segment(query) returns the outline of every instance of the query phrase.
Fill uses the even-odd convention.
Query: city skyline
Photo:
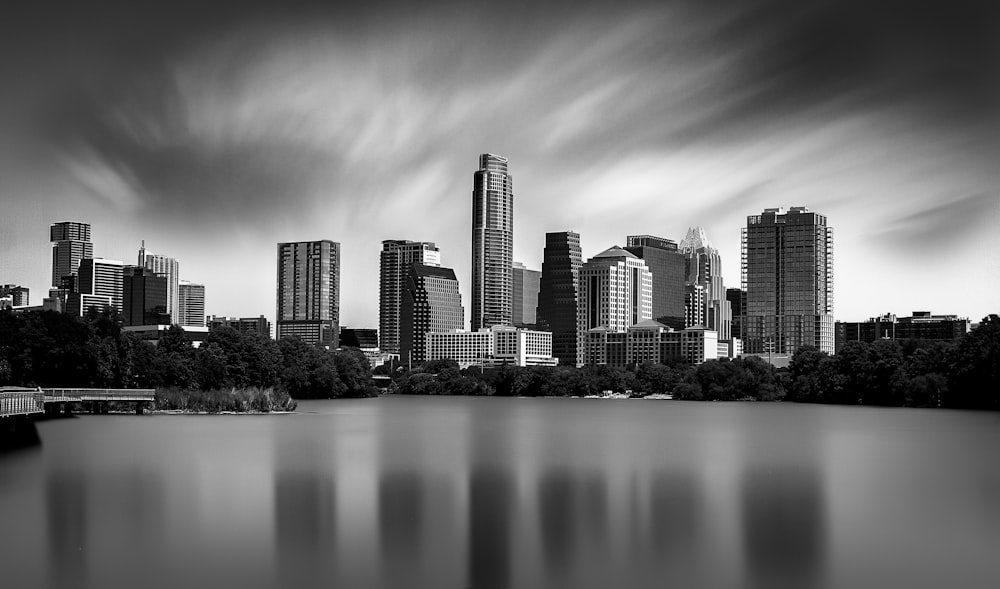
[[[487,43],[473,32],[477,7],[435,4],[416,13],[391,3],[334,11],[310,4],[290,11],[240,3],[240,10],[205,8],[197,19],[164,6],[101,15],[73,7],[55,18],[24,5],[5,18],[0,76],[11,81],[0,100],[0,189],[6,213],[0,221],[0,282],[26,286],[37,303],[48,290],[51,268],[48,226],[68,220],[92,224],[93,256],[130,261],[141,241],[183,263],[183,278],[206,286],[206,314],[273,317],[274,243],[329,239],[343,244],[342,325],[377,326],[379,242],[388,239],[434,241],[471,302],[468,177],[479,153],[507,156],[518,182],[513,259],[539,270],[547,232],[572,230],[580,234],[584,260],[622,241],[624,235],[655,234],[679,242],[689,226],[703,226],[719,251],[726,287],[739,285],[740,231],[746,216],[773,207],[805,206],[823,212],[837,229],[835,319],[849,321],[922,310],[966,316],[974,322],[993,311],[1000,286],[996,146],[995,45],[984,8],[960,2],[943,15],[923,10],[868,9],[856,20],[860,4],[823,2],[801,7],[771,0],[748,7],[705,8],[694,3],[583,6],[568,16],[563,7],[527,7],[514,3],[490,25],[503,33]],[[955,289],[976,275],[975,288]]]

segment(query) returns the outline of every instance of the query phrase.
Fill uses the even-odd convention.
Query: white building
[[[652,276],[643,259],[615,245],[588,260],[580,269],[579,282],[579,303],[577,309],[578,341],[584,339],[589,331],[602,326],[613,332],[624,332],[633,325],[652,319]],[[582,349],[578,352],[577,365],[586,363]]]
[[[505,364],[521,366],[555,366],[558,362],[552,355],[552,333],[505,326],[494,326],[489,329],[480,329],[476,331],[453,330],[427,332],[426,337],[427,360],[448,359],[455,360],[461,369],[471,366],[496,366]]]

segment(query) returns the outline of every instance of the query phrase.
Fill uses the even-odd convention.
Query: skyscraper
[[[109,297],[111,306],[119,313],[123,313],[123,273],[125,264],[121,261],[101,258],[84,258],[80,263],[78,277],[78,294],[104,296]]]
[[[205,285],[194,283],[180,279],[178,285],[178,308],[179,314],[175,321],[179,325],[183,327],[205,327]]]
[[[691,301],[698,296],[694,287],[701,287],[703,299],[698,309],[686,310],[686,317],[697,316],[695,324],[689,320],[686,326],[690,327],[696,324],[701,324],[717,332],[719,340],[729,340],[732,336],[732,314],[723,283],[721,259],[717,249],[710,244],[703,227],[691,227],[680,245],[679,250],[685,257],[686,268],[687,300]]]
[[[156,254],[147,250],[143,241],[140,247],[138,255],[138,265],[148,269],[167,280],[167,310],[171,317],[171,323],[180,325],[179,297],[178,293],[179,283],[179,262],[174,258]]]
[[[123,324],[127,326],[170,324],[171,317],[167,310],[166,300],[167,288],[167,279],[145,268],[134,266],[123,266]]]
[[[513,287],[512,292],[512,322],[515,327],[526,327],[535,325],[537,320],[537,311],[541,272],[536,270],[527,269],[521,262],[514,262],[512,272]]]
[[[294,336],[309,344],[320,343],[334,347],[338,346],[339,316],[340,244],[329,240],[282,243],[277,244],[277,284],[276,339]]]
[[[408,273],[407,282],[402,294],[400,318],[400,361],[405,362],[418,362],[426,359],[426,334],[431,331],[444,331],[462,329],[464,325],[464,309],[462,305],[458,282],[453,269],[441,267],[411,264]]]
[[[380,284],[379,333],[382,351],[388,353],[400,353],[400,316],[402,293],[407,281],[410,265],[415,264],[436,267],[440,266],[440,252],[434,243],[403,240],[384,240],[380,257]]]
[[[833,291],[833,229],[827,226],[827,218],[804,207],[793,207],[786,213],[777,208],[765,209],[762,214],[747,216],[747,225],[742,232],[742,274],[743,288],[746,292],[745,325],[746,339],[744,350],[749,353],[773,352],[779,354],[790,354],[803,345],[814,346],[829,353],[834,353]]]
[[[578,339],[577,318],[577,309],[579,298],[579,272],[582,265],[582,255],[579,234],[571,231],[546,233],[546,240],[539,289],[536,321],[540,328],[553,333],[552,355],[558,359],[561,365],[575,366],[577,360]]]
[[[71,222],[67,221],[54,224],[50,226],[50,241],[54,244],[52,250],[52,287],[58,289],[64,288],[63,276],[77,276],[81,260],[85,258],[93,258],[93,245],[90,241],[91,233],[91,227],[88,223]]]
[[[653,294],[652,313],[655,320],[677,330],[685,328],[685,281],[686,276],[685,256],[678,251],[678,245],[672,240],[649,235],[635,235],[627,237],[627,245],[625,250],[642,259],[651,273],[653,282]]]
[[[474,175],[472,218],[472,280],[471,327],[473,331],[495,325],[511,325],[512,317],[513,208],[512,177],[508,172],[508,159],[492,154],[481,154],[480,159],[480,168]]]
[[[613,246],[588,260],[580,269],[580,293],[578,309],[578,341],[582,341],[589,329],[603,327],[612,332],[620,333],[641,322],[652,318],[653,278],[644,261],[628,251],[617,246]],[[582,346],[578,351],[577,365],[582,365],[584,361]]]

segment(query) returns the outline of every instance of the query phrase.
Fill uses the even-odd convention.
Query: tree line
[[[643,364],[626,368],[606,366],[562,367],[528,367],[506,366],[484,369],[474,367],[461,370],[453,360],[434,360],[413,369],[378,367],[375,372],[392,377],[392,389],[399,394],[531,396],[588,396],[608,391],[639,397],[655,394],[672,394],[675,399],[732,401],[737,400],[777,401],[889,406],[1000,409],[1000,318],[991,314],[975,329],[958,340],[942,341],[916,340],[880,340],[872,343],[850,342],[836,355],[830,355],[813,347],[803,347],[794,354],[788,368],[776,368],[756,356],[706,361],[694,367],[681,361],[665,364]]]
[[[164,332],[156,345],[122,329],[120,319],[113,309],[107,307],[103,312],[93,311],[82,318],[50,311],[15,313],[8,311],[0,312],[0,385],[37,386],[49,388],[153,388],[164,391],[277,390],[296,399],[363,397],[375,395],[369,363],[358,350],[332,351],[291,338],[276,341],[259,334],[244,334],[227,327],[212,330],[200,346],[196,348],[183,328],[174,325]]]

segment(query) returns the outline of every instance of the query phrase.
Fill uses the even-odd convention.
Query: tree
[[[1000,349],[1000,317],[994,313],[983,319],[977,327],[963,337],[955,350],[951,363],[951,373],[949,381],[949,392],[945,399],[945,404],[950,407],[992,409],[1000,409]]]

